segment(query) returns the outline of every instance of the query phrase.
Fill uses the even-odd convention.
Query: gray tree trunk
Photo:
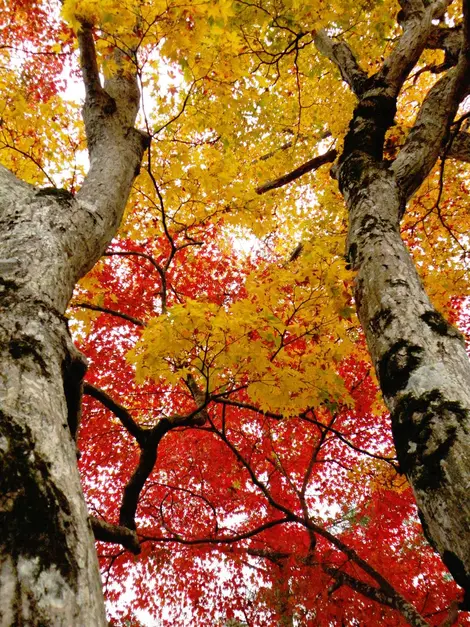
[[[446,0],[424,3],[420,0],[402,0],[403,33],[377,73],[370,77],[361,70],[346,43],[334,43],[323,31],[316,35],[317,48],[337,65],[358,99],[336,172],[349,212],[347,255],[351,267],[357,272],[354,292],[357,309],[385,401],[391,413],[393,435],[401,470],[406,473],[415,494],[425,534],[465,593],[462,609],[470,609],[470,367],[462,337],[431,305],[400,235],[399,225],[407,203],[429,173],[444,150],[455,158],[469,160],[467,137],[463,134],[453,150],[446,147],[459,104],[469,93],[470,69],[470,7],[467,1],[462,2],[464,17],[460,32],[460,49],[453,57],[455,66],[442,75],[426,96],[415,123],[394,162],[383,160],[385,133],[394,123],[398,94],[434,31],[447,31],[434,25],[450,3]]]
[[[409,254],[400,238],[399,227],[402,206],[398,186],[392,173],[370,161],[363,166],[359,186],[361,191],[350,202],[350,226],[348,246],[350,262],[358,271],[355,284],[356,307],[379,379],[382,392],[391,414],[393,436],[401,471],[406,474],[413,488],[426,536],[438,551],[457,582],[469,593],[470,585],[470,365],[462,336],[435,310],[427,297]]]
[[[100,627],[107,624],[96,552],[78,475],[74,436],[79,414],[81,382],[86,369],[85,362],[71,342],[63,315],[77,280],[89,270],[103,252],[118,227],[147,139],[133,127],[138,107],[139,96],[134,78],[120,74],[100,87],[91,29],[85,25],[79,37],[87,96],[84,112],[90,157],[90,171],[80,192],[74,197],[61,189],[38,189],[22,182],[4,168],[0,168],[0,527],[0,627],[20,626]]]

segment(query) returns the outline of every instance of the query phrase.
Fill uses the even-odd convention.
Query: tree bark
[[[76,197],[55,188],[37,189],[19,180],[4,168],[0,167],[0,461],[0,622],[1,627],[17,625],[79,627],[99,627],[107,625],[93,537],[80,485],[74,438],[78,423],[82,381],[86,368],[84,359],[72,344],[63,315],[77,280],[87,272],[103,252],[117,229],[147,142],[147,138],[133,127],[138,107],[139,95],[134,76],[119,73],[100,87],[91,28],[84,24],[79,36],[87,97],[84,112],[91,164],[87,179]]]
[[[459,104],[469,92],[470,56],[470,8],[464,0],[461,46],[452,68],[430,89],[403,146],[394,162],[383,160],[385,133],[394,123],[398,93],[434,32],[433,20],[440,17],[449,2],[438,0],[426,4],[419,0],[403,0],[403,33],[377,73],[370,77],[360,69],[346,44],[336,44],[322,31],[316,37],[316,47],[336,64],[358,99],[336,172],[349,212],[347,255],[350,266],[357,272],[354,292],[357,310],[386,403],[391,413],[393,435],[401,470],[406,473],[415,494],[425,534],[465,593],[462,609],[470,609],[470,412],[470,365],[462,337],[431,305],[400,235],[399,224],[407,203],[429,173],[445,148]],[[459,136],[453,156],[465,155],[465,134]]]
[[[362,154],[361,172],[357,185],[358,193],[348,197],[350,222],[348,246],[350,264],[357,272],[354,295],[358,314],[379,379],[385,401],[390,410],[394,440],[401,471],[406,474],[414,490],[424,530],[429,541],[439,552],[458,584],[464,588],[468,605],[470,590],[470,502],[468,498],[470,483],[470,366],[462,337],[433,307],[425,292],[409,254],[400,238],[399,225],[402,209],[402,199],[394,175],[386,168]]]

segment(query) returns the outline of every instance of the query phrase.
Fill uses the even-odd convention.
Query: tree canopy
[[[1,163],[23,181],[64,199],[80,190],[88,167],[84,151],[102,140],[82,123],[78,101],[70,87],[84,81],[88,98],[102,98],[95,81],[134,77],[142,96],[136,125],[150,140],[132,187],[121,225],[101,258],[77,285],[66,316],[75,343],[87,359],[78,441],[80,475],[97,543],[110,622],[113,626],[165,625],[284,626],[305,625],[470,625],[470,575],[458,553],[441,547],[418,492],[441,492],[440,476],[457,433],[451,423],[436,445],[430,430],[442,415],[468,416],[457,396],[431,396],[437,384],[422,387],[430,406],[409,428],[405,446],[400,428],[404,405],[419,401],[402,395],[424,349],[413,345],[406,312],[396,313],[387,294],[357,273],[371,258],[354,239],[387,232],[379,196],[361,228],[351,208],[365,190],[393,174],[400,182],[399,231],[434,308],[419,315],[440,338],[461,343],[468,328],[468,255],[470,138],[467,133],[470,50],[467,1],[371,0],[302,3],[297,0],[139,0],[19,0],[3,1],[0,75],[3,97],[0,132]],[[380,263],[419,310],[420,302],[401,273],[398,255]],[[394,325],[405,329],[403,337],[375,347]],[[410,457],[417,451],[431,476],[414,469]],[[426,379],[448,381],[438,366],[429,366]],[[470,473],[470,451],[460,461]],[[368,162],[353,162],[358,150]],[[387,234],[376,246],[387,247]]]

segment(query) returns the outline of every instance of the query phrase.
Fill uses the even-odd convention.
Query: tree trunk
[[[117,230],[148,139],[133,127],[140,99],[134,76],[118,73],[100,87],[91,27],[84,25],[79,35],[82,67],[87,95],[84,112],[90,158],[90,171],[76,198],[64,190],[35,188],[19,180],[0,165],[0,530],[0,627],[28,626],[99,627],[107,625],[94,542],[78,474],[74,437],[78,424],[82,382],[86,367],[84,359],[71,342],[64,313],[76,282],[94,265]]]
[[[71,197],[48,194],[23,184],[3,169],[0,178],[0,248],[2,252],[0,288],[0,372],[0,527],[2,531],[0,542],[0,623],[2,627],[12,625],[61,625],[65,626],[106,625],[99,572],[93,539],[81,490],[76,461],[76,449],[71,432],[76,426],[80,380],[85,371],[85,365],[71,343],[63,314],[73,286],[74,273],[69,266],[69,258],[73,256],[64,237],[74,203]]]
[[[402,33],[378,71],[370,76],[359,67],[352,51],[344,41],[338,44],[323,31],[316,34],[316,47],[337,65],[358,100],[344,143],[344,149],[335,172],[349,211],[347,254],[350,265],[357,273],[354,292],[357,310],[386,403],[390,411],[395,445],[401,469],[407,476],[415,494],[425,534],[465,593],[462,609],[470,609],[470,444],[470,365],[461,335],[431,306],[409,254],[400,237],[399,224],[407,203],[432,170],[439,156],[447,149],[450,130],[460,104],[470,91],[470,11],[468,2],[463,2],[462,45],[454,66],[438,79],[428,93],[401,149],[393,162],[382,159],[386,133],[394,123],[398,96],[406,79],[418,61],[433,31],[435,22],[442,17],[450,1],[410,2],[403,0],[401,4],[403,16]]]
[[[403,201],[393,173],[382,163],[363,153],[354,153],[342,166],[341,178],[349,209],[348,259],[351,265],[357,272],[354,291],[357,309],[386,403],[391,413],[393,435],[401,470],[407,475],[414,491],[425,533],[431,543],[439,552],[456,581],[466,592],[465,605],[470,608],[470,452],[470,365],[462,336],[431,305],[399,233],[399,223],[402,213]]]

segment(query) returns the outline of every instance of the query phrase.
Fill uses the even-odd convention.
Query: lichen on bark
[[[36,558],[41,571],[55,566],[72,588],[76,590],[78,565],[71,547],[76,540],[68,540],[69,534],[74,534],[74,528],[68,524],[67,519],[71,514],[67,498],[51,480],[49,462],[44,460],[36,448],[31,432],[27,427],[23,428],[11,421],[10,417],[0,412],[1,467],[0,472],[0,526],[2,533],[1,544],[7,548],[16,565],[20,557]]]

